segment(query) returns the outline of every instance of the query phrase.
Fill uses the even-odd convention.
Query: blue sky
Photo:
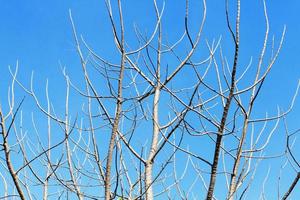
[[[0,15],[1,51],[4,56],[0,63],[3,69],[10,65],[14,65],[17,59],[19,60],[21,69],[24,73],[28,73],[32,70],[46,77],[56,74],[60,62],[69,65],[76,64],[75,57],[74,46],[68,14],[68,8],[72,9],[75,21],[79,32],[102,54],[109,54],[109,51],[105,51],[102,47],[106,45],[104,42],[111,38],[110,30],[108,26],[107,14],[103,2],[96,0],[82,1],[78,0],[74,1],[45,1],[32,0],[28,1],[0,1],[1,11]],[[300,4],[295,0],[290,1],[279,1],[267,2],[269,16],[271,28],[271,34],[279,37],[284,24],[287,26],[287,33],[284,46],[278,62],[282,67],[275,67],[272,79],[277,80],[280,74],[286,83],[282,89],[290,88],[295,82],[300,73],[298,69],[297,55],[300,50],[300,41],[296,39],[300,33],[300,26],[298,22]],[[244,44],[249,52],[256,52],[263,37],[262,6],[261,0],[253,2],[242,2],[242,38],[252,38],[255,34],[259,38],[257,42]],[[207,38],[216,38],[228,31],[224,27],[224,4],[217,1],[210,1],[208,4],[206,32]],[[128,12],[137,14],[130,15],[132,21],[128,20],[132,24],[133,20],[142,27],[146,27],[151,21],[152,12],[147,13],[145,7],[140,7],[148,1],[135,2],[132,0],[127,3],[129,6],[133,2],[137,7],[124,6]],[[166,10],[171,10],[185,5],[179,1],[175,3],[167,3]],[[142,20],[142,24],[137,23],[139,14],[143,16]],[[177,23],[170,22],[172,28],[176,30]],[[176,14],[170,12],[172,17],[176,18]]]
[[[79,34],[82,34],[86,41],[101,55],[109,59],[115,59],[116,51],[113,47],[111,29],[103,0],[57,0],[47,1],[31,0],[23,1],[12,0],[8,1],[0,1],[0,52],[1,56],[0,63],[0,102],[3,106],[7,101],[7,88],[10,77],[8,71],[9,64],[13,69],[18,59],[20,80],[28,86],[30,79],[31,72],[34,71],[38,94],[44,95],[44,84],[48,77],[50,84],[50,94],[60,98],[64,93],[59,86],[64,80],[61,74],[61,65],[66,68],[71,77],[79,76],[80,68],[79,58],[76,53],[68,10],[72,10],[74,20]],[[299,57],[300,49],[300,2],[296,0],[282,1],[267,1],[267,7],[270,24],[270,36],[275,36],[275,41],[279,41],[284,25],[287,27],[287,31],[284,44],[279,57],[263,89],[264,93],[259,100],[258,110],[265,110],[271,113],[276,113],[277,105],[281,106],[283,109],[288,107],[300,76],[300,61]],[[242,1],[241,28],[241,62],[245,65],[252,55],[255,61],[259,54],[264,34],[264,23],[262,1],[258,0]],[[224,1],[208,0],[207,5],[207,20],[204,31],[204,37],[211,41],[218,38],[222,35],[222,46],[224,50],[232,48],[232,42],[228,36],[224,11]],[[131,29],[135,22],[143,32],[150,33],[154,23],[155,16],[153,10],[152,1],[142,0],[129,0],[124,3],[124,12],[126,28]],[[184,0],[167,0],[165,10],[166,18],[164,22],[170,41],[177,39],[184,21],[180,18],[184,15],[184,9],[180,12],[174,12],[185,6]],[[292,131],[300,127],[300,100],[299,97],[293,111],[288,118],[289,127]],[[193,20],[201,17],[201,8],[190,13]],[[196,8],[202,4],[195,0],[190,3],[192,8]],[[54,103],[60,106],[58,98],[53,98]],[[198,27],[196,23],[190,25],[192,30]],[[133,33],[129,32],[127,38],[133,38]],[[233,56],[230,52],[225,52],[228,57]],[[230,0],[231,10],[234,2]],[[272,144],[280,143],[275,140]],[[265,114],[257,112],[260,116]],[[287,179],[287,184],[292,179]],[[132,46],[136,45],[133,41]],[[300,151],[298,144],[297,150]],[[270,165],[266,164],[266,168]],[[295,194],[299,194],[299,190]]]

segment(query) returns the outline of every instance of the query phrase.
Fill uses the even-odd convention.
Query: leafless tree
[[[176,41],[169,42],[168,37],[169,32],[164,23],[165,4],[154,0],[152,9],[155,14],[155,23],[150,34],[146,34],[136,26],[130,27],[125,23],[126,17],[122,3],[128,3],[118,0],[114,5],[110,0],[106,0],[105,4],[111,27],[116,54],[112,60],[105,59],[94,50],[96,44],[91,44],[78,34],[71,10],[69,11],[75,45],[81,67],[81,76],[73,77],[69,75],[68,68],[62,67],[62,76],[66,84],[57,88],[65,91],[64,99],[59,101],[64,103],[55,108],[53,100],[62,96],[50,97],[47,80],[44,98],[36,89],[33,72],[29,85],[18,79],[18,63],[13,69],[9,68],[12,79],[8,92],[8,104],[4,105],[5,109],[0,109],[1,147],[1,178],[3,186],[1,199],[140,199],[217,199],[221,190],[220,198],[232,199],[245,199],[249,190],[254,184],[260,164],[266,160],[285,158],[295,171],[296,176],[284,193],[280,193],[278,198],[287,199],[294,189],[299,179],[299,163],[293,153],[294,142],[299,130],[291,133],[287,127],[286,117],[293,107],[298,93],[299,83],[287,110],[279,108],[276,115],[259,118],[265,111],[257,109],[258,97],[278,57],[285,38],[285,26],[279,40],[269,39],[269,23],[266,2],[263,0],[265,35],[256,61],[248,55],[250,62],[246,63],[240,58],[243,53],[240,47],[242,35],[240,30],[245,26],[241,21],[241,0],[225,3],[225,18],[229,34],[209,42],[204,36],[207,15],[206,0],[202,0],[198,8],[191,7],[189,0],[185,1],[182,32]],[[281,121],[285,122],[286,138],[286,145],[281,155],[268,155],[266,151]],[[25,103],[31,110],[31,118],[24,117],[22,107]],[[25,98],[15,98],[15,87],[21,88]],[[232,46],[225,51],[221,44],[224,39],[231,41]],[[190,12],[195,9],[199,17],[190,18]],[[267,174],[263,183],[263,189],[268,179]],[[264,188],[260,196],[265,199]],[[127,35],[135,33],[135,38]]]

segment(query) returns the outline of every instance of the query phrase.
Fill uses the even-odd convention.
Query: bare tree
[[[36,89],[36,83],[32,74],[29,86],[18,78],[18,62],[14,69],[9,68],[12,79],[8,92],[8,104],[4,105],[6,112],[0,108],[1,147],[1,175],[4,191],[3,199],[107,199],[208,199],[225,198],[229,200],[246,198],[249,190],[256,184],[256,175],[265,160],[286,158],[286,162],[295,170],[296,176],[282,195],[278,189],[278,198],[287,199],[294,189],[299,179],[299,163],[293,153],[291,138],[297,138],[298,130],[291,133],[287,127],[286,116],[293,108],[299,88],[299,83],[287,110],[279,108],[274,116],[264,115],[265,111],[257,109],[260,94],[264,92],[263,88],[278,57],[285,38],[285,26],[278,41],[269,39],[269,23],[266,2],[263,0],[265,35],[256,61],[248,54],[249,64],[240,58],[244,53],[240,46],[243,42],[241,31],[244,25],[241,20],[241,1],[237,0],[233,3],[225,2],[224,16],[228,34],[212,41],[205,40],[205,29],[207,13],[207,1],[203,0],[196,8],[192,2],[185,0],[185,7],[182,11],[182,32],[174,34],[178,39],[170,42],[168,36],[173,34],[164,22],[166,3],[153,0],[153,12],[156,19],[150,33],[146,33],[137,26],[131,27],[126,21],[126,10],[122,5],[128,3],[120,0],[113,4],[110,0],[106,0],[105,5],[112,32],[115,56],[112,60],[104,58],[94,50],[95,46],[78,34],[76,22],[73,18],[71,10],[69,12],[75,46],[81,68],[81,76],[75,77],[70,75],[67,68],[62,67],[62,74],[65,84],[58,88],[65,91],[65,95],[52,97],[49,92],[47,79],[44,97]],[[281,155],[268,155],[266,151],[279,127],[280,121],[285,121],[286,142]],[[16,83],[26,97],[19,101],[15,96],[15,87]],[[261,196],[264,200],[269,171],[264,178]],[[30,108],[31,118],[23,117],[22,107],[25,103],[24,109]],[[228,40],[232,46],[223,49],[221,40]],[[53,98],[62,98],[64,103],[55,106]],[[191,12],[197,12],[198,17],[190,17]]]

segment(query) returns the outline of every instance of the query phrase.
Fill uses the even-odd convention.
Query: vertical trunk
[[[231,102],[233,93],[233,88],[232,90],[231,88],[230,93],[225,105],[221,122],[218,132],[215,149],[213,163],[211,170],[210,182],[208,190],[206,199],[209,200],[213,199],[214,189],[216,180],[217,170],[219,158],[219,154],[220,154],[222,138],[226,122],[227,117]]]
[[[159,22],[158,33],[158,43],[157,56],[157,60],[156,79],[157,83],[155,87],[154,93],[153,106],[153,115],[152,124],[153,128],[152,139],[151,147],[149,155],[145,165],[145,176],[146,196],[146,200],[153,200],[153,191],[152,187],[153,183],[152,177],[153,167],[154,157],[157,151],[158,147],[157,148],[158,143],[160,127],[159,126],[159,119],[158,112],[161,87],[162,87],[160,78],[161,74],[160,75],[161,67],[161,54],[162,32],[162,28],[160,23]],[[159,13],[155,2],[154,0],[157,18],[159,17]]]
[[[145,179],[146,195],[146,200],[153,200],[153,196],[152,181],[152,175],[153,163],[149,163],[151,162],[147,163],[146,162],[145,169]]]
[[[118,0],[118,5],[120,21],[121,29],[121,41],[119,41],[118,36],[114,35],[115,39],[118,44],[118,47],[121,53],[121,61],[119,74],[118,81],[118,90],[117,101],[115,117],[113,124],[111,136],[108,149],[106,166],[105,181],[105,200],[109,200],[113,198],[111,194],[111,181],[110,183],[111,175],[111,171],[113,155],[113,151],[115,143],[116,134],[118,134],[119,121],[121,116],[122,108],[122,93],[123,81],[125,66],[125,60],[126,56],[125,49],[124,43],[125,45],[124,30],[123,18],[121,2],[122,1]],[[112,24],[114,30],[115,30],[115,26],[116,25]]]
[[[7,141],[8,133],[6,132],[5,123],[4,119],[2,118],[4,117],[2,112],[1,105],[0,107],[0,117],[1,121],[0,122],[1,132],[3,140],[3,145],[2,143],[4,153],[5,155],[5,160],[9,173],[10,174],[12,178],[17,191],[19,196],[21,200],[26,200],[25,195],[19,183],[19,179],[17,174],[16,174],[12,164],[11,161],[10,151],[9,146]],[[13,123],[13,122],[14,121],[10,122]]]
[[[206,199],[209,200],[213,199],[214,189],[216,180],[218,163],[219,161],[219,157],[223,135],[230,106],[234,93],[235,86],[237,65],[239,52],[239,36],[240,14],[240,0],[237,0],[237,6],[236,27],[236,34],[234,35],[229,22],[227,10],[226,9],[228,27],[233,37],[235,44],[235,51],[233,65],[231,75],[231,82],[230,89],[225,106],[223,112],[222,116],[221,123],[218,129],[218,133],[216,142],[214,155],[212,168],[211,169],[211,173],[209,186]]]
[[[243,127],[242,136],[239,143],[238,150],[236,156],[236,157],[233,168],[231,176],[230,186],[229,187],[228,200],[233,200],[234,193],[236,192],[237,186],[236,179],[238,171],[238,170],[240,163],[242,151],[242,147],[244,143],[248,126],[248,120],[247,116],[246,116]]]
[[[125,58],[125,54],[126,53],[122,52],[121,65],[118,82],[118,95],[116,111],[111,136],[109,143],[108,151],[107,155],[108,155],[106,164],[105,183],[105,200],[110,200],[111,198],[111,186],[110,182],[111,176],[111,165],[113,157],[113,150],[114,148],[116,135],[118,131],[119,122],[121,114],[122,108],[122,84],[124,73]]]
[[[157,87],[156,85],[155,91],[153,105],[153,129],[152,142],[150,152],[147,160],[145,166],[145,176],[146,196],[146,200],[153,200],[153,196],[152,183],[153,182],[152,177],[153,161],[154,163],[153,158],[157,150],[157,146],[159,133],[158,112],[159,99],[160,95],[160,86],[159,83]]]

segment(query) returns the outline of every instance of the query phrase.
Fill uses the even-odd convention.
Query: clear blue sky
[[[56,74],[59,67],[59,61],[63,64],[71,65],[76,63],[76,58],[68,13],[68,8],[72,9],[76,25],[79,31],[93,46],[103,54],[110,54],[105,50],[105,42],[111,37],[106,11],[102,0],[92,0],[86,1],[80,0],[72,1],[68,0],[62,1],[40,1],[36,0],[22,1],[0,1],[0,39],[2,59],[0,61],[1,68],[5,68],[9,65],[14,65],[17,59],[19,60],[22,73],[30,73],[31,70],[46,77]],[[295,80],[299,77],[300,71],[298,68],[297,56],[300,51],[300,24],[298,24],[300,3],[295,0],[288,1],[277,1],[267,2],[271,29],[271,35],[274,34],[278,38],[285,23],[287,27],[287,33],[283,49],[278,64],[273,73],[273,80],[279,80],[279,75],[283,76],[285,83],[282,89],[286,89],[295,84]],[[254,42],[245,44],[251,53],[256,51],[260,44],[255,42],[252,36],[257,35],[261,41],[263,34],[262,4],[260,0],[249,2],[248,1],[242,2],[242,38],[252,38]],[[224,27],[224,3],[219,1],[214,0],[208,2],[206,33],[207,38],[216,38],[228,31]],[[139,5],[147,4],[146,1],[139,1],[140,3],[131,0],[123,6],[127,9],[130,25],[134,22],[138,22],[138,16],[142,16],[144,24],[139,24],[142,28],[147,27],[147,23],[151,22],[151,17],[147,18],[146,6],[136,9]],[[167,3],[166,10],[171,10],[185,5],[179,1],[175,3]],[[173,23],[177,16],[172,13],[174,16],[171,26],[175,28],[178,23]],[[134,8],[126,4],[131,5],[132,1],[136,5]],[[153,12],[148,11],[153,17]]]
[[[74,20],[78,30],[97,52],[105,57],[114,59],[115,50],[110,50],[113,44],[110,26],[103,0],[54,0],[48,1],[32,0],[22,1],[10,0],[8,1],[0,1],[0,98],[1,105],[7,102],[7,84],[10,79],[8,72],[8,66],[15,66],[16,61],[19,61],[19,78],[28,85],[31,72],[34,71],[38,83],[37,90],[44,94],[43,88],[47,77],[50,82],[50,94],[59,96],[64,94],[64,90],[56,90],[59,84],[63,83],[63,79],[59,65],[66,66],[68,73],[75,78],[80,68],[79,59],[76,54],[68,10],[72,10]],[[286,38],[280,55],[264,87],[264,94],[260,100],[259,109],[263,109],[271,113],[276,113],[277,105],[287,109],[300,77],[300,22],[300,0],[280,0],[267,2],[270,25],[270,36],[275,35],[275,41],[279,40],[284,24],[287,28]],[[241,2],[242,9],[241,20],[241,62],[246,63],[252,55],[255,59],[259,54],[264,34],[264,24],[262,0],[246,0]],[[222,44],[225,48],[233,45],[227,36],[228,32],[226,28],[224,9],[224,1],[208,0],[207,5],[207,19],[204,34],[209,41],[222,35],[224,37]],[[124,10],[125,22],[128,29],[132,27],[133,23],[137,23],[142,31],[148,30],[150,32],[155,19],[152,7],[152,1],[142,0],[129,0],[124,3]],[[180,13],[174,13],[173,10],[178,10],[186,4],[181,0],[166,0],[166,28],[171,41],[178,35],[176,30],[181,30],[183,22],[182,18],[184,10]],[[300,99],[298,98],[293,112],[288,119],[290,130],[300,128]],[[199,9],[190,14],[193,19],[199,16]],[[196,7],[201,5],[194,0],[190,3]],[[58,99],[53,98],[54,103],[59,104]],[[299,184],[298,191],[294,193],[300,195]],[[229,51],[228,56],[233,56]],[[287,184],[292,179],[287,179]],[[127,37],[133,37],[130,33]],[[298,150],[300,152],[298,139]],[[276,174],[272,175],[277,179]],[[193,29],[193,23],[190,28]]]

